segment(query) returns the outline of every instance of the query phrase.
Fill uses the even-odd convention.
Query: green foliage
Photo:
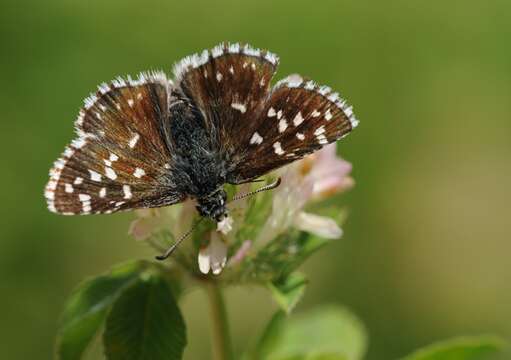
[[[498,338],[491,336],[475,336],[473,337],[462,337],[436,343],[423,348],[404,358],[401,360],[480,360],[487,359],[487,356],[496,352],[501,349],[504,345],[503,341]]]
[[[163,357],[158,357],[148,351],[152,359],[167,359],[173,354],[173,359],[180,359],[186,340],[184,324],[173,294],[179,294],[180,288],[179,274],[161,266],[142,261],[138,261],[117,266],[108,273],[86,281],[75,290],[67,303],[63,313],[58,335],[56,350],[58,358],[62,360],[74,360],[81,359],[86,349],[101,327],[105,327],[105,350],[108,359],[142,359],[147,357],[128,357],[123,352],[123,339],[130,339],[128,352],[134,356],[144,352],[146,347],[154,349],[166,349],[156,342],[164,336],[164,344],[172,344],[172,350]],[[143,332],[137,334],[136,341],[131,338],[129,330]]]
[[[81,360],[85,350],[100,328],[104,328],[103,339],[104,354],[107,360],[181,360],[187,341],[185,323],[175,298],[182,292],[181,273],[174,269],[142,261],[119,265],[108,273],[86,281],[73,292],[63,314],[57,345],[58,358],[62,360]],[[281,265],[284,270],[266,285],[281,309],[273,317],[264,330],[254,349],[243,357],[248,360],[362,360],[366,351],[367,341],[364,327],[358,319],[346,309],[336,306],[321,307],[298,315],[289,315],[304,294],[307,282],[306,277],[298,272],[291,272],[300,262],[326,242],[317,238],[300,234],[295,238],[300,246],[297,253],[301,255],[296,263],[282,260]],[[456,339],[431,345],[412,354],[401,360],[482,360],[502,347],[502,342],[495,337],[483,336]],[[218,327],[227,331],[228,326]]]
[[[131,262],[117,267],[107,274],[86,281],[78,286],[67,303],[63,313],[59,331],[56,349],[59,359],[66,360],[79,359],[87,346],[93,338],[102,324],[109,308],[124,289],[134,283],[141,272],[148,268],[149,264],[144,262]]]
[[[319,308],[306,313],[286,318],[282,312],[277,313],[266,328],[251,359],[278,360],[358,360],[362,358],[366,350],[367,342],[364,327],[356,317],[346,310],[339,307],[330,306]]]
[[[273,297],[282,310],[289,314],[294,308],[300,299],[303,297],[307,283],[306,277],[301,273],[295,272],[283,279],[268,283],[268,287],[272,293]]]
[[[185,324],[169,286],[160,276],[150,275],[146,277],[141,277],[121,295],[115,303],[106,321],[106,329],[103,338],[106,356],[110,360],[141,360],[145,359],[160,360],[180,360],[186,343]]]

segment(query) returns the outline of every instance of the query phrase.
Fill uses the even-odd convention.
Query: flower
[[[302,211],[295,217],[294,225],[297,229],[311,233],[324,238],[331,239],[336,239],[341,237],[343,233],[342,230],[333,219],[326,217],[308,213]]]
[[[245,240],[235,253],[229,260],[228,266],[233,266],[238,264],[247,256],[249,251],[250,251],[252,245],[252,241],[248,240]]]
[[[342,231],[335,221],[329,218],[303,212],[303,208],[310,200],[320,200],[350,188],[355,183],[348,175],[351,170],[351,164],[336,156],[336,145],[332,144],[305,158],[301,161],[286,167],[282,177],[282,185],[275,190],[273,201],[273,211],[256,241],[261,245],[268,243],[273,238],[292,226],[298,229],[326,238],[338,238],[342,237]]]
[[[199,267],[200,271],[204,274],[208,274],[210,269],[214,275],[220,274],[226,263],[227,259],[227,246],[221,239],[217,232],[213,231],[210,234],[210,241],[208,245],[199,249],[198,260]]]
[[[218,231],[225,235],[229,233],[232,229],[232,227],[233,221],[231,217],[227,216],[217,223],[217,231]]]
[[[316,200],[320,200],[351,188],[354,184],[354,180],[348,176],[352,169],[352,165],[348,162],[336,156],[336,148],[335,144],[331,144],[314,154],[303,160],[301,170],[305,172],[305,182],[312,183],[312,198]],[[309,162],[308,167],[308,172],[306,163]]]

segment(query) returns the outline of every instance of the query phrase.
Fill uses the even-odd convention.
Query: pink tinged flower
[[[225,266],[227,258],[227,248],[226,244],[222,241],[219,235],[215,232],[211,232],[211,236],[209,244],[199,250],[198,259],[199,267],[200,271],[204,274],[208,274],[210,269],[214,275],[220,274],[222,270]]]
[[[247,255],[250,249],[251,249],[252,243],[250,240],[245,240],[233,256],[229,259],[228,266],[233,266],[239,264]]]
[[[350,163],[336,156],[336,145],[332,144],[325,147],[310,157],[311,162],[309,171],[306,174],[305,181],[312,183],[312,198],[321,199],[351,188],[354,184],[353,179],[348,176],[352,169],[352,167]]]
[[[330,218],[308,213],[302,211],[295,219],[294,224],[295,228],[324,238],[331,239],[337,239],[341,237],[343,233],[342,229],[340,228],[334,220]]]
[[[218,231],[225,235],[229,233],[232,229],[233,220],[230,216],[226,216],[221,221],[217,223],[217,231]]]

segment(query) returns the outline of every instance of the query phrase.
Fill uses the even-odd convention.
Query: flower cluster
[[[189,271],[198,275],[211,273],[218,276],[224,268],[231,271],[230,278],[237,277],[256,278],[265,270],[272,269],[271,262],[291,263],[293,255],[299,254],[303,244],[304,234],[325,239],[336,239],[343,235],[337,219],[310,212],[309,207],[348,189],[354,185],[354,181],[349,175],[351,171],[351,164],[336,156],[336,146],[332,144],[317,152],[272,174],[271,180],[278,176],[282,179],[281,185],[275,189],[229,203],[230,217],[215,225],[211,220],[205,220],[194,230],[191,241],[187,241],[188,245],[179,247],[179,255],[174,258]],[[135,239],[146,241],[160,252],[191,227],[197,217],[192,200],[182,204],[162,209],[137,210],[137,218],[132,222],[129,232]],[[228,185],[227,190],[231,196],[236,191],[242,193],[249,192],[254,185],[245,184],[236,188]],[[198,272],[190,260],[194,258],[198,260]],[[334,209],[334,215],[340,213],[342,209]]]

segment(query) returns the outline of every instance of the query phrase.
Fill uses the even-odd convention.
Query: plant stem
[[[213,279],[206,284],[210,306],[210,316],[212,336],[212,344],[213,360],[232,360],[233,358],[231,341],[225,304],[221,290],[218,284]]]

